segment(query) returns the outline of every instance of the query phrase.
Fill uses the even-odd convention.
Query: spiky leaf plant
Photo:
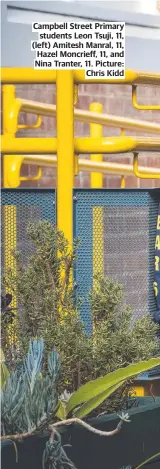
[[[43,374],[43,364],[44,342],[42,338],[29,343],[30,344],[28,354],[21,368],[17,368],[11,372],[1,392],[1,421],[2,435],[20,434],[38,432],[47,426],[48,423],[53,420],[58,408],[57,382],[59,375],[59,362],[58,355],[55,349],[51,351],[48,355],[47,371]]]

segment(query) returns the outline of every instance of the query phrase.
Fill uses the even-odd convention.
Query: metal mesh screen
[[[2,189],[1,198],[2,209],[1,224],[1,249],[2,269],[2,273],[5,268],[14,267],[14,261],[10,251],[14,249],[21,251],[23,263],[26,264],[28,259],[33,251],[33,247],[27,236],[26,230],[29,222],[36,222],[42,219],[48,220],[55,225],[56,217],[55,194],[55,190],[23,189]]]
[[[136,190],[75,190],[75,204],[74,208],[75,216],[75,235],[79,237],[80,241],[80,245],[75,274],[77,286],[77,296],[84,298],[81,310],[81,315],[83,320],[86,324],[88,332],[92,331],[92,322],[90,308],[88,298],[88,293],[92,286],[93,275],[98,271],[124,285],[125,299],[126,303],[131,305],[134,319],[148,311],[153,314],[156,307],[155,299],[153,290],[154,272],[154,251],[158,205],[158,200],[160,200],[160,190],[156,191]]]
[[[148,220],[149,216],[149,207],[124,207],[120,210],[117,206],[111,209],[108,207],[104,207],[104,275],[112,278],[125,286],[125,299],[127,303],[131,305],[135,317],[139,317],[141,313],[147,312],[148,308],[148,283],[147,274],[149,267],[148,247],[149,243],[149,224]]]

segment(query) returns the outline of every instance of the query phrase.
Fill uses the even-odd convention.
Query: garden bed
[[[139,464],[156,453],[160,452],[160,398],[156,398],[155,401],[149,397],[144,398],[139,398],[140,403],[138,407],[131,409],[129,413],[131,417],[131,423],[124,424],[119,434],[111,437],[97,436],[78,425],[75,425],[59,429],[62,437],[62,444],[69,444],[72,446],[65,448],[66,453],[75,464],[78,469],[133,469]],[[18,461],[16,464],[16,454],[15,447],[12,441],[2,441],[2,469],[42,469],[42,456],[48,436],[47,434],[44,436],[35,436],[28,438],[21,442],[16,443],[18,454]],[[117,417],[115,413],[110,415],[98,417],[97,419],[90,419],[89,423],[96,428],[107,431],[115,428],[117,423]],[[158,462],[155,461],[144,467],[151,469],[158,469],[160,466],[160,457]]]

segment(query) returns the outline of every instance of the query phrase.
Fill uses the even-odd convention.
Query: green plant
[[[33,255],[28,258],[24,266],[21,253],[13,253],[16,260],[16,271],[9,271],[5,277],[5,289],[9,288],[16,295],[21,308],[17,315],[16,331],[19,342],[19,359],[27,352],[29,340],[36,336],[44,338],[45,348],[45,356],[55,343],[60,357],[61,364],[60,377],[58,385],[59,393],[72,393],[89,380],[94,379],[138,361],[147,360],[159,353],[159,342],[156,337],[157,327],[148,314],[144,316],[132,324],[132,312],[129,306],[125,306],[123,286],[113,280],[97,275],[90,295],[90,301],[94,327],[94,334],[93,338],[88,337],[79,316],[79,304],[75,305],[74,289],[70,281],[71,273],[76,259],[77,241],[74,242],[73,253],[69,248],[68,243],[61,232],[57,230],[48,221],[42,221],[36,224],[29,224],[27,232],[30,241],[34,249]],[[109,412],[126,406],[128,390],[128,382],[125,381],[121,387],[96,410],[96,414],[103,411]]]
[[[83,418],[90,414],[92,410],[98,407],[105,400],[110,396],[119,388],[123,385],[125,381],[138,375],[141,373],[149,370],[160,365],[160,357],[156,357],[149,360],[136,363],[129,365],[125,368],[121,368],[113,372],[109,373],[102,377],[96,379],[87,383],[82,386],[74,393],[70,396],[67,396],[67,399],[62,401],[64,412],[65,418],[72,413],[74,417]],[[58,414],[60,417],[61,408],[58,408]]]
[[[87,383],[79,388],[70,398],[67,403],[65,410],[65,420],[56,421],[57,410],[59,406],[57,391],[57,381],[59,373],[59,364],[57,352],[54,350],[48,355],[48,373],[43,372],[42,364],[44,345],[43,339],[37,341],[30,342],[29,352],[22,368],[12,371],[1,393],[2,425],[2,435],[1,439],[21,440],[36,433],[42,433],[45,429],[49,429],[50,433],[50,438],[46,445],[43,455],[42,465],[43,469],[75,469],[74,464],[68,458],[61,444],[61,437],[57,431],[57,427],[77,423],[93,433],[105,436],[112,436],[119,432],[123,422],[130,422],[128,414],[119,416],[120,421],[115,429],[107,432],[96,429],[79,419],[89,414],[92,409],[97,407],[100,403],[115,391],[129,377],[134,376],[142,372],[153,368],[160,365],[160,357],[148,361],[135,364],[111,373],[103,377]],[[73,415],[73,417],[67,419],[67,416]]]
[[[2,436],[14,434],[25,433],[30,434],[42,430],[50,421],[52,421],[57,411],[58,403],[57,382],[59,374],[59,362],[56,350],[51,351],[48,355],[47,360],[47,371],[43,373],[43,361],[44,343],[43,339],[31,341],[30,343],[28,354],[22,366],[17,368],[11,372],[4,384],[1,394],[1,420]]]
[[[83,324],[81,323],[77,307],[75,304],[74,291],[70,281],[72,270],[76,256],[76,250],[77,242],[74,242],[73,251],[70,250],[68,243],[61,232],[57,230],[47,221],[43,221],[36,224],[29,224],[27,232],[30,241],[34,249],[33,255],[29,257],[27,265],[23,264],[21,253],[15,251],[13,254],[16,260],[16,271],[11,270],[6,273],[5,278],[5,289],[9,288],[17,295],[18,305],[21,305],[20,312],[18,307],[16,330],[19,343],[19,356],[21,357],[27,351],[29,340],[36,336],[44,338],[45,348],[46,355],[55,343],[60,356],[61,364],[61,369],[59,383],[59,391],[63,392],[66,386],[71,393],[75,390],[91,376],[92,362],[92,341],[86,334]],[[6,336],[4,341],[8,349],[8,342]]]
[[[136,467],[135,469],[139,469],[144,467],[151,463],[151,462],[155,463],[153,462],[157,463],[155,462],[160,462],[160,452],[158,453],[157,453],[153,455],[149,458],[148,458],[137,466]],[[154,459],[158,457],[158,460]]]
[[[0,389],[2,389],[8,378],[9,374],[9,372],[5,364],[5,359],[4,354],[2,349],[0,347],[0,360],[1,364],[0,377]]]
[[[113,371],[119,368],[127,366],[131,363],[135,363],[158,355],[160,350],[160,343],[157,337],[158,326],[153,321],[151,315],[147,314],[141,316],[140,318],[133,322],[132,317],[132,311],[129,305],[125,305],[124,290],[123,286],[109,278],[105,278],[99,274],[95,277],[94,286],[90,294],[90,301],[94,326],[93,356],[94,362],[94,377],[97,378]],[[112,411],[116,410],[127,403],[126,397],[128,394],[128,385],[130,384],[131,393],[133,380],[132,379],[127,382],[109,399],[101,407],[101,411]]]
[[[47,371],[43,372],[43,362],[44,342],[42,338],[30,343],[28,354],[22,366],[17,368],[11,372],[4,384],[1,394],[1,439],[8,439],[14,442],[16,453],[16,463],[18,460],[18,452],[15,443],[16,439],[20,441],[27,437],[36,434],[41,434],[55,418],[56,413],[59,405],[58,400],[57,385],[59,374],[59,359],[55,348],[48,354],[47,365]],[[54,434],[54,438],[52,438],[53,431],[44,451],[42,464],[44,469],[75,469],[74,464],[70,461],[61,445],[61,437],[55,429]]]

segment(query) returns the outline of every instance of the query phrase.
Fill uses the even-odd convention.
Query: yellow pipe
[[[102,173],[98,173],[94,172],[93,174],[91,171],[91,188],[102,188],[103,186],[103,177]],[[96,123],[91,123],[90,126],[90,135],[91,139],[92,137],[97,138],[102,137],[102,126]],[[95,102],[90,104],[90,111],[93,112],[101,113],[102,111],[102,105],[99,103],[98,103]],[[91,154],[91,158],[90,156],[91,161],[94,161],[101,162],[103,158],[102,154]]]
[[[21,179],[20,174],[22,163],[23,165],[24,157],[21,155],[4,155],[4,160],[6,163],[5,174],[4,183],[4,187],[8,187],[13,188],[19,187]]]
[[[136,88],[138,87],[134,86],[132,88],[132,103],[134,107],[135,108],[139,110],[160,110],[160,105],[139,105],[137,102]]]
[[[152,179],[150,178],[156,179],[160,179],[160,174],[155,173],[153,174],[152,172],[152,175],[149,171],[147,172],[141,171],[139,167],[138,169],[138,153],[135,153],[134,156],[133,167],[134,173],[138,178],[145,179]]]
[[[100,171],[106,173],[121,175],[133,175],[133,166],[128,164],[121,164],[110,162],[91,162],[90,160],[86,159],[79,159],[79,168],[83,171]],[[155,169],[154,168],[140,167],[139,169],[145,173],[146,171],[146,175],[149,172],[154,175],[155,171]],[[160,169],[157,169],[157,173],[156,174],[160,175]]]
[[[73,142],[75,154],[98,153],[110,153],[110,154],[131,152],[140,151],[148,151],[148,152],[160,150],[160,139],[152,138],[148,137],[146,138],[142,138],[126,136],[127,137],[122,136],[118,137],[94,138],[87,137],[83,138],[75,138]],[[10,138],[5,135],[1,135],[1,152],[8,154],[17,154],[19,153],[24,154],[28,153],[43,154],[57,153],[57,138]],[[66,119],[64,127],[66,128]],[[67,114],[69,116],[69,109]],[[64,144],[66,149],[65,142]],[[72,165],[71,170],[72,172]]]
[[[74,90],[74,105],[76,105],[78,101],[78,87],[75,83],[74,88],[73,92]]]
[[[152,122],[143,121],[141,120],[136,120],[119,116],[109,115],[104,113],[98,114],[95,109],[91,112],[86,110],[74,109],[74,118],[81,121],[91,123],[100,124],[108,126],[116,127],[120,127],[124,129],[129,129],[133,130],[134,129],[138,131],[142,130],[156,133],[160,133],[160,124]],[[28,112],[34,114],[42,115],[46,116],[50,116],[52,117],[56,115],[56,106],[54,105],[27,100],[21,100],[21,110],[24,112]]]
[[[125,79],[117,79],[113,80],[113,79],[102,78],[95,77],[97,78],[85,78],[85,71],[83,70],[75,70],[74,73],[74,79],[75,83],[79,84],[86,83],[92,84],[96,83],[103,83],[110,84],[108,83],[116,84],[118,83],[123,85],[124,84],[131,84],[129,85],[136,84],[160,84],[160,73],[151,73],[137,72],[133,70],[126,70],[125,73]]]
[[[7,155],[8,160],[7,183],[7,187],[14,188],[19,187],[21,179],[20,172],[22,164],[26,164],[42,166],[46,166],[57,167],[57,156],[53,155]],[[99,172],[116,175],[122,176],[123,179],[127,175],[133,175],[133,166],[128,164],[121,164],[110,162],[96,162],[86,159],[76,158],[76,166],[79,167],[79,170],[86,172],[92,171],[93,172]],[[143,172],[145,174],[150,174],[153,179],[155,173],[160,178],[160,169],[143,167],[139,167],[139,171]],[[124,181],[121,182],[124,189]],[[78,167],[76,173],[78,174]]]
[[[38,128],[41,124],[41,119],[39,116],[37,123],[31,126],[26,126],[18,124],[18,116],[20,111],[27,112],[34,114],[47,116],[56,116],[56,106],[43,103],[36,102],[28,100],[23,100],[15,97],[15,90],[14,86],[10,85],[5,85],[3,88],[3,95],[5,94],[6,98],[4,98],[8,100],[7,110],[5,120],[5,128],[7,133],[13,135],[21,128]],[[103,114],[98,115],[98,113],[75,109],[74,112],[74,119],[86,122],[105,125],[115,127],[122,127],[128,129],[142,130],[156,133],[160,133],[160,125],[156,123],[150,122],[146,122],[139,120],[128,119],[123,117],[111,115]]]
[[[35,181],[40,180],[40,179],[42,176],[42,169],[40,168],[38,168],[38,171],[36,176],[20,176],[20,181]]]
[[[1,68],[1,82],[4,83],[37,83],[55,83],[57,71],[55,70],[36,70],[32,68]],[[85,83],[101,83],[126,84],[160,84],[160,73],[150,73],[138,72],[129,69],[125,71],[125,79],[117,79],[97,78],[85,78],[85,70],[74,70],[74,84]],[[64,80],[68,70],[63,71]]]
[[[55,138],[9,138],[5,136],[1,136],[1,149],[2,153],[16,154],[20,153],[22,154],[29,153],[33,153],[37,154],[38,153],[43,154],[56,153],[57,151],[57,139]]]
[[[56,86],[57,112],[57,216],[58,228],[63,231],[64,235],[72,246],[73,234],[73,200],[74,172],[74,122],[73,109],[74,105],[73,80],[73,71],[67,70],[64,77],[64,72],[58,69],[57,74]],[[46,141],[46,151],[47,149],[47,138]],[[52,147],[53,145],[53,139],[52,140]]]
[[[18,84],[31,83],[39,84],[42,83],[48,83],[52,84],[56,82],[56,70],[38,70],[31,68],[1,68],[1,82],[4,83]]]
[[[75,138],[74,143],[75,148],[75,152],[80,154],[93,153],[121,153],[139,151],[156,151],[160,150],[160,139],[152,138],[149,137],[145,138],[139,137],[121,136],[119,137],[95,138]]]
[[[120,184],[121,189],[124,189],[126,187],[125,183],[125,179],[124,175],[122,175],[121,180],[121,186]]]
[[[12,137],[14,137],[17,131],[18,127],[18,118],[21,107],[21,103],[19,99],[15,97],[15,87],[12,85],[4,85],[2,89],[3,93],[3,103],[5,103],[3,106],[3,134],[7,134],[11,136]]]
[[[42,120],[41,116],[38,116],[37,122],[34,124],[30,125],[18,124],[18,129],[25,129],[23,130],[28,129],[26,130],[31,129],[35,129],[40,128],[42,121]]]
[[[84,122],[88,122],[100,124],[106,126],[116,127],[114,128],[120,127],[124,129],[136,130],[139,131],[143,130],[149,132],[160,133],[160,124],[140,120],[136,120],[119,116],[110,115],[108,114],[102,113],[98,115],[96,112],[92,112],[76,109],[74,111],[74,118],[77,120],[81,120]]]

